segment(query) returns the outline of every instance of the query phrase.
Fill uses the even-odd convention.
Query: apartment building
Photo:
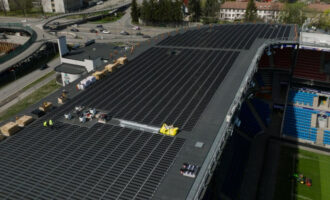
[[[221,5],[220,9],[219,18],[222,20],[226,20],[231,21],[243,19],[245,14],[248,2],[238,2],[228,1]],[[257,9],[257,14],[260,19],[264,19],[265,22],[271,21],[275,21],[278,19],[280,11],[281,11],[283,7],[283,3],[275,2],[255,2]]]
[[[42,0],[42,7],[43,5],[44,12],[61,13],[69,12],[75,10],[82,8],[83,4],[83,0]]]

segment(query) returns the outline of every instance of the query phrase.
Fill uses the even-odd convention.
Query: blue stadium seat
[[[284,134],[289,136],[316,142],[316,139],[317,129],[310,126],[311,122],[311,115],[314,113],[318,113],[318,111],[312,109],[297,107],[289,105],[288,104],[285,116],[283,132]]]
[[[295,103],[302,103],[303,105],[307,105],[312,106],[313,104],[313,98],[318,95],[316,94],[305,91],[298,90],[293,88],[291,88],[289,92],[288,98],[288,102]]]
[[[323,143],[327,145],[330,145],[330,131],[329,130],[325,130],[324,132]]]

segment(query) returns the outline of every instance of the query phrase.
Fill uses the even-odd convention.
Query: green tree
[[[151,20],[151,13],[150,2],[149,4],[148,0],[143,0],[143,1],[140,11],[141,11],[141,15],[140,16],[143,21],[148,22]]]
[[[319,22],[318,28],[319,27],[327,31],[329,31],[330,29],[330,9],[325,11],[324,11],[320,17]]]
[[[298,2],[294,3],[285,3],[284,8],[280,15],[280,21],[284,23],[289,23],[301,25],[303,24],[306,18],[305,14],[304,13],[306,7],[304,3]]]
[[[173,14],[172,12],[174,22],[181,22],[183,19],[182,1],[178,0],[177,0],[173,3],[174,7]]]
[[[204,10],[204,15],[203,22],[207,24],[210,23],[215,23],[217,20],[216,12],[218,11],[219,5],[218,1],[216,0],[206,0]]]
[[[190,0],[188,4],[188,8],[190,13],[192,14],[192,21],[194,21],[198,22],[200,20],[201,12],[201,4],[200,0]]]
[[[170,0],[161,0],[157,2],[154,0],[143,0],[142,7],[141,5],[140,12],[140,18],[146,23],[160,23],[177,22],[181,22],[183,18],[182,9],[181,10],[182,4],[183,3],[179,0],[174,1]]]
[[[132,22],[134,23],[138,23],[139,17],[139,10],[136,0],[132,0],[131,7],[131,14]]]
[[[9,0],[8,2],[11,10],[15,11],[19,10],[23,10],[22,11],[26,17],[26,12],[30,10],[33,6],[32,4],[32,0]]]
[[[255,4],[254,0],[249,0],[246,11],[245,16],[245,21],[250,22],[251,22],[257,19],[257,8]]]

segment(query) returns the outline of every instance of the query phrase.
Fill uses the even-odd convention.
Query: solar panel
[[[0,150],[5,153],[1,156],[0,163],[2,169],[0,173],[1,199],[86,199],[112,199],[123,198],[129,199],[138,198],[150,199],[184,143],[184,139],[171,137],[118,127],[110,125],[97,124],[90,128],[81,127],[57,122],[57,128],[52,130],[41,126],[40,120],[30,128],[1,143]]]
[[[204,47],[224,49],[249,49],[256,38],[260,38],[273,39],[277,38],[282,39],[283,37],[287,38],[291,29],[291,25],[281,25],[259,24],[237,24],[235,25],[223,25],[211,27],[205,27],[199,30],[190,30],[167,38],[163,40],[158,43],[159,46],[196,47]]]
[[[172,123],[180,127],[180,129],[190,131],[194,126],[197,120],[200,116],[232,65],[234,60],[238,56],[238,52],[190,49],[172,49],[160,48],[154,47],[149,55],[142,55],[142,58],[136,59],[128,63],[123,69],[104,79],[101,84],[97,85],[73,99],[72,103],[64,109],[66,112],[72,109],[76,105],[83,105],[109,111],[113,116],[117,118],[135,121],[142,123],[159,126],[163,123]],[[203,106],[198,106],[202,101],[206,104]],[[194,118],[194,122],[188,122],[190,118]],[[63,111],[58,114],[64,115]]]

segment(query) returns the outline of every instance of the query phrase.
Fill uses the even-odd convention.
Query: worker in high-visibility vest
[[[43,126],[45,127],[49,126],[48,125],[47,121],[44,121]]]
[[[53,122],[50,118],[49,123],[49,125],[52,129],[53,127]]]

